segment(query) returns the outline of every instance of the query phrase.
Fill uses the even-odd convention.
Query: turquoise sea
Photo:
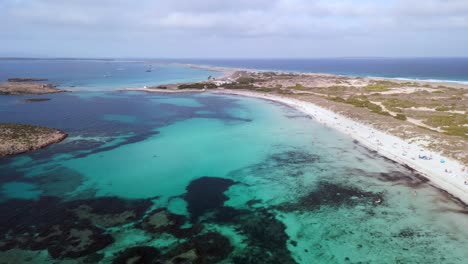
[[[0,58],[0,82],[5,81],[9,78],[21,77],[44,78],[48,79],[47,83],[52,83],[64,89],[74,91],[109,91],[118,88],[130,88],[164,84],[196,81],[205,80],[210,76],[215,77],[222,75],[222,73],[198,69],[177,66],[170,64],[153,63],[155,61],[143,60],[94,59],[5,59]]]
[[[283,105],[259,99],[206,93],[156,94],[112,91],[113,85],[98,92],[80,91],[70,93],[34,96],[0,96],[0,122],[19,122],[59,128],[70,135],[62,142],[31,153],[0,159],[0,263],[313,263],[465,263],[468,258],[468,208],[444,192],[433,187],[422,177],[413,171],[377,155],[346,136],[321,125],[300,112]],[[52,100],[34,103],[20,102],[26,98],[48,98]],[[205,79],[210,72],[197,72],[191,78]],[[160,76],[161,83],[173,79]],[[129,83],[139,79],[127,77]],[[192,71],[184,68],[174,71]]]

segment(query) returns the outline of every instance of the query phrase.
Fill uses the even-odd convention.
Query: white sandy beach
[[[376,151],[381,155],[412,168],[417,171],[430,180],[433,185],[444,190],[468,204],[468,185],[465,185],[465,180],[468,180],[468,169],[462,164],[457,161],[444,157],[440,153],[432,152],[417,145],[375,129],[368,125],[360,123],[308,102],[275,95],[258,93],[246,91],[228,90],[218,90],[212,92],[217,93],[254,97],[279,102],[285,104],[305,113],[310,116],[315,120],[325,125],[348,135],[370,149]],[[421,159],[422,155],[431,159]]]

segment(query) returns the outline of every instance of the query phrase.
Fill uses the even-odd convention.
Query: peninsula
[[[0,157],[28,152],[42,148],[61,141],[67,137],[67,134],[59,130],[45,127],[22,124],[6,123],[0,123]]]
[[[468,85],[459,83],[444,83],[413,80],[404,80],[354,77],[314,73],[277,72],[237,69],[226,69],[223,77],[195,83],[173,84],[151,87],[124,89],[149,92],[164,93],[189,92],[208,92],[255,97],[278,102],[291,106],[307,114],[317,121],[348,135],[370,149],[394,161],[414,169],[431,181],[434,186],[445,190],[465,203],[468,203],[468,172],[466,168],[468,163]],[[224,71],[221,67],[216,71]]]

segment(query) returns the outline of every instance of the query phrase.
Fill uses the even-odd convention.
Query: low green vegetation
[[[384,106],[390,109],[395,108],[405,108],[418,107],[418,104],[415,102],[407,100],[404,100],[396,98],[387,98],[382,102]]]
[[[403,113],[403,110],[401,108],[395,107],[387,107],[388,110],[392,112],[399,113]]]
[[[217,87],[215,84],[211,83],[194,83],[190,84],[182,84],[178,86],[178,89],[216,89]]]
[[[255,91],[262,92],[271,92],[276,90],[276,89],[264,87],[255,87]]]
[[[430,95],[431,93],[429,91],[425,90],[420,90],[416,91],[407,95],[412,96],[416,96],[423,97],[427,96],[426,97]]]
[[[365,90],[369,92],[383,92],[388,91],[393,87],[398,87],[401,85],[399,84],[394,82],[388,81],[377,81],[364,87]]]
[[[418,125],[417,127],[422,129],[430,131],[435,132],[437,133],[438,131],[431,129],[425,126],[422,126]]]
[[[461,136],[467,138],[468,136],[468,115],[462,114],[450,114],[442,115],[434,115],[427,117],[424,123],[432,127],[436,127],[442,129],[444,132],[444,134],[455,136]]]
[[[274,91],[279,94],[283,94],[285,95],[289,94],[293,94],[293,92],[289,90],[277,89]]]
[[[398,113],[395,117],[394,115],[394,118],[400,120],[405,121],[407,120],[407,116],[403,114]]]
[[[288,90],[284,90],[280,88],[272,88],[256,86],[250,83],[246,84],[247,83],[243,83],[235,82],[236,83],[227,84],[223,85],[223,88],[227,89],[240,90],[250,90],[258,92],[273,93],[285,94],[289,94],[293,93]]]
[[[346,103],[346,100],[340,97],[327,97],[327,99],[333,101],[342,103]]]
[[[277,73],[273,72],[263,72],[262,75],[266,77],[273,77],[277,76]]]
[[[257,87],[251,84],[250,84],[232,83],[230,84],[224,84],[223,87],[227,89],[233,89],[250,90],[255,90],[256,88]]]
[[[425,122],[428,125],[434,127],[442,127],[459,126],[468,125],[468,115],[461,114],[457,114],[453,113],[455,114],[439,115],[433,115],[429,116]]]
[[[297,90],[307,90],[308,88],[299,83],[298,83],[294,86],[289,88],[291,88]]]
[[[326,90],[326,93],[329,94],[343,94],[348,90],[356,87],[351,87],[336,85],[325,88],[327,89]]]
[[[468,138],[468,127],[464,126],[451,126],[443,128],[445,130],[444,134],[455,136],[461,136],[467,138]]]
[[[257,81],[257,79],[252,77],[239,77],[237,80],[238,83],[241,84],[251,84]]]
[[[372,85],[368,85],[364,87],[365,90],[369,92],[383,92],[391,90],[387,87],[377,84],[370,84]]]
[[[353,105],[357,107],[367,107],[370,102],[366,97],[362,96],[357,97],[359,96],[353,97],[353,96],[346,99],[346,103]]]
[[[327,97],[327,99],[333,101],[343,103],[350,104],[357,107],[363,108],[367,108],[372,112],[383,115],[390,115],[387,111],[383,111],[382,107],[369,101],[366,96],[353,96],[355,97],[350,97],[346,100],[340,97]]]
[[[435,110],[438,111],[445,112],[443,111],[448,111],[451,109],[449,107],[445,106],[438,106],[440,107],[436,107]]]

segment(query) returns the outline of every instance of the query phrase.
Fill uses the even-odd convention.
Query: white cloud
[[[176,29],[182,29],[199,31],[208,30],[221,30],[225,28],[238,34],[244,33],[251,36],[251,32],[259,32],[261,27],[271,34],[283,34],[285,29],[300,28],[304,34],[309,33],[307,28],[323,27],[323,31],[346,27],[355,30],[375,27],[381,25],[393,25],[396,29],[409,30],[413,24],[418,29],[420,24],[426,21],[428,26],[433,25],[435,29],[467,26],[465,22],[468,15],[468,1],[460,0],[405,0],[381,2],[369,1],[333,0],[329,1],[283,0],[249,0],[232,1],[204,0],[140,1],[136,2],[120,0],[115,1],[107,0],[100,1],[82,0],[61,1],[57,0],[38,0],[34,1],[12,1],[3,8],[2,20],[8,20],[22,24],[56,26],[83,27],[92,26],[113,25],[117,28],[129,28],[148,27],[141,30]],[[382,23],[382,21],[391,21],[392,23]],[[436,25],[430,21],[438,21]]]
[[[256,39],[274,38],[287,40],[292,37],[303,39],[309,38],[318,41],[323,38],[340,40],[344,38],[363,39],[381,38],[386,35],[390,39],[405,33],[427,38],[427,32],[431,32],[435,38],[439,32],[452,34],[452,38],[458,38],[460,34],[468,32],[468,0],[388,0],[384,1],[356,0],[241,0],[234,1],[210,0],[158,0],[154,1],[146,0],[133,1],[129,0],[0,0],[0,37],[8,37],[10,41],[15,38],[19,39],[36,34],[57,35],[57,39],[67,37],[98,40],[104,38],[146,38],[150,36],[160,41],[170,38],[174,41],[188,37],[201,39],[209,37],[234,41],[239,38]]]

